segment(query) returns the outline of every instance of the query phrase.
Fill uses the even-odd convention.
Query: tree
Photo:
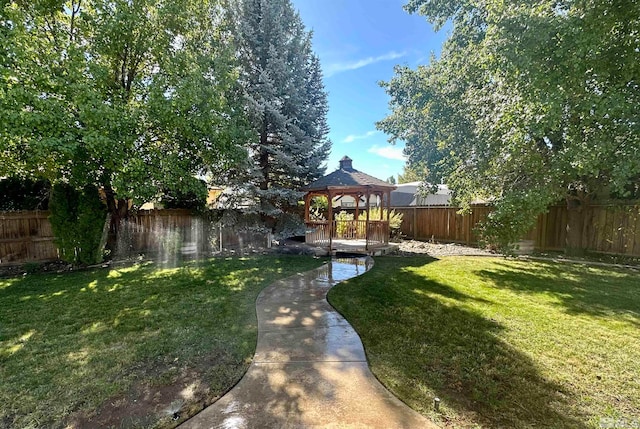
[[[639,82],[640,68],[637,51],[640,5],[633,1],[610,2],[605,0],[521,1],[504,3],[492,0],[482,3],[460,0],[449,2],[410,0],[405,9],[424,15],[438,27],[451,20],[454,27],[440,57],[415,70],[398,66],[395,77],[384,86],[391,97],[392,113],[377,125],[395,139],[405,140],[410,162],[427,164],[426,180],[432,182],[445,176],[458,201],[467,205],[476,197],[494,200],[495,209],[484,229],[485,237],[504,245],[515,240],[531,227],[536,217],[550,204],[564,198],[570,209],[568,248],[576,249],[583,247],[579,212],[596,199],[611,195],[628,198],[636,195],[640,181],[640,100]]]
[[[239,174],[237,178],[240,186],[245,192],[244,196],[256,201],[258,210],[264,215],[274,217],[294,207],[303,194],[298,189],[323,175],[325,167],[321,164],[326,160],[330,147],[326,117],[328,108],[326,94],[323,87],[320,63],[311,46],[311,33],[306,31],[299,15],[293,8],[289,0],[246,0],[241,2],[237,11],[238,31],[237,37],[238,51],[242,69],[240,77],[247,101],[253,136],[248,145],[252,163],[248,169],[248,174]]]
[[[197,191],[200,183],[192,177],[207,171],[222,172],[247,153],[235,144],[242,136],[244,113],[237,92],[237,73],[226,40],[225,22],[218,1],[175,0],[170,2],[114,0],[16,1],[4,2],[0,14],[0,111],[3,119],[0,130],[0,176],[21,174],[67,183],[77,189],[93,184],[104,190],[108,209],[116,226],[120,218],[126,217],[130,201],[141,203],[155,197],[163,190]]]
[[[394,185],[396,184],[396,181],[395,176],[391,175],[393,176],[389,176],[386,181],[387,181],[387,183]]]
[[[419,172],[421,171],[419,167],[412,165],[406,164],[403,168],[403,172],[398,175],[398,183],[400,184],[414,182],[423,180],[423,175]]]

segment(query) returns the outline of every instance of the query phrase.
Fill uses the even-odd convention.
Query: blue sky
[[[320,58],[324,74],[324,85],[329,94],[329,107],[328,120],[331,131],[329,136],[333,143],[332,151],[327,163],[327,173],[337,169],[339,159],[346,155],[353,159],[354,168],[384,180],[390,176],[400,173],[405,162],[402,155],[403,144],[390,145],[385,134],[376,130],[375,123],[388,115],[388,96],[377,82],[392,79],[394,64],[407,65],[414,68],[419,64],[427,64],[432,53],[438,55],[447,34],[444,29],[435,34],[431,25],[421,16],[408,14],[402,7],[406,0],[292,0],[293,5],[298,10],[307,29],[314,31],[313,48]]]

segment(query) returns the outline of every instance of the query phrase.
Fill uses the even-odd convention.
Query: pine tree
[[[248,177],[237,177],[245,192],[256,202],[258,211],[269,216],[277,216],[295,205],[302,195],[300,188],[324,174],[323,163],[327,158],[331,143],[327,138],[328,128],[326,117],[328,108],[319,59],[312,51],[312,34],[306,30],[299,15],[293,8],[289,0],[245,0],[239,5],[237,42],[241,69],[241,80],[247,99],[248,112],[253,129],[254,138],[248,145],[251,162]]]

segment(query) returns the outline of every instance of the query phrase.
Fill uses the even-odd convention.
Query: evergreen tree
[[[303,194],[298,189],[322,175],[325,168],[322,164],[327,158],[330,147],[326,117],[328,108],[319,60],[312,50],[311,33],[306,31],[299,15],[293,8],[289,0],[245,0],[239,5],[237,42],[241,66],[240,79],[246,94],[248,110],[254,136],[248,145],[251,164],[247,169],[248,176],[238,175],[237,182],[244,190],[244,198],[249,197],[257,204],[257,209],[264,215],[277,216],[288,209],[294,207]]]

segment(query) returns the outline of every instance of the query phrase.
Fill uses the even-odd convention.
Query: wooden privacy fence
[[[582,243],[588,251],[635,256],[640,256],[640,205],[593,205],[582,211],[583,220]],[[479,222],[487,217],[491,210],[490,206],[478,205],[472,207],[472,213],[468,215],[458,215],[459,208],[446,206],[418,207],[394,207],[395,212],[404,214],[401,229],[402,234],[408,238],[463,243],[471,245],[477,244],[478,239],[473,231]],[[551,206],[548,212],[539,216],[533,229],[522,240],[533,240],[536,250],[562,250],[566,247],[568,216],[568,208],[564,206]]]
[[[20,211],[16,212],[0,212],[0,264],[53,260],[58,258],[57,248],[54,243],[54,238],[49,219],[49,211]]]
[[[178,255],[189,256],[207,255],[225,250],[241,250],[269,246],[271,240],[267,233],[247,228],[236,228],[232,225],[226,226],[218,222],[210,222],[193,215],[188,210],[169,209],[161,210],[140,211],[121,223],[115,250],[117,257],[126,257],[141,253],[158,254],[162,256]],[[20,212],[0,212],[0,265],[53,260],[58,259],[58,252],[49,220],[50,213],[46,211],[22,211]]]
[[[265,232],[225,225],[219,222],[210,222],[192,214],[189,210],[177,209],[166,209],[162,210],[140,210],[133,216],[121,222],[116,251],[117,256],[129,256],[140,253],[149,253],[193,255],[205,255],[227,250],[236,250],[270,246],[271,239]]]

